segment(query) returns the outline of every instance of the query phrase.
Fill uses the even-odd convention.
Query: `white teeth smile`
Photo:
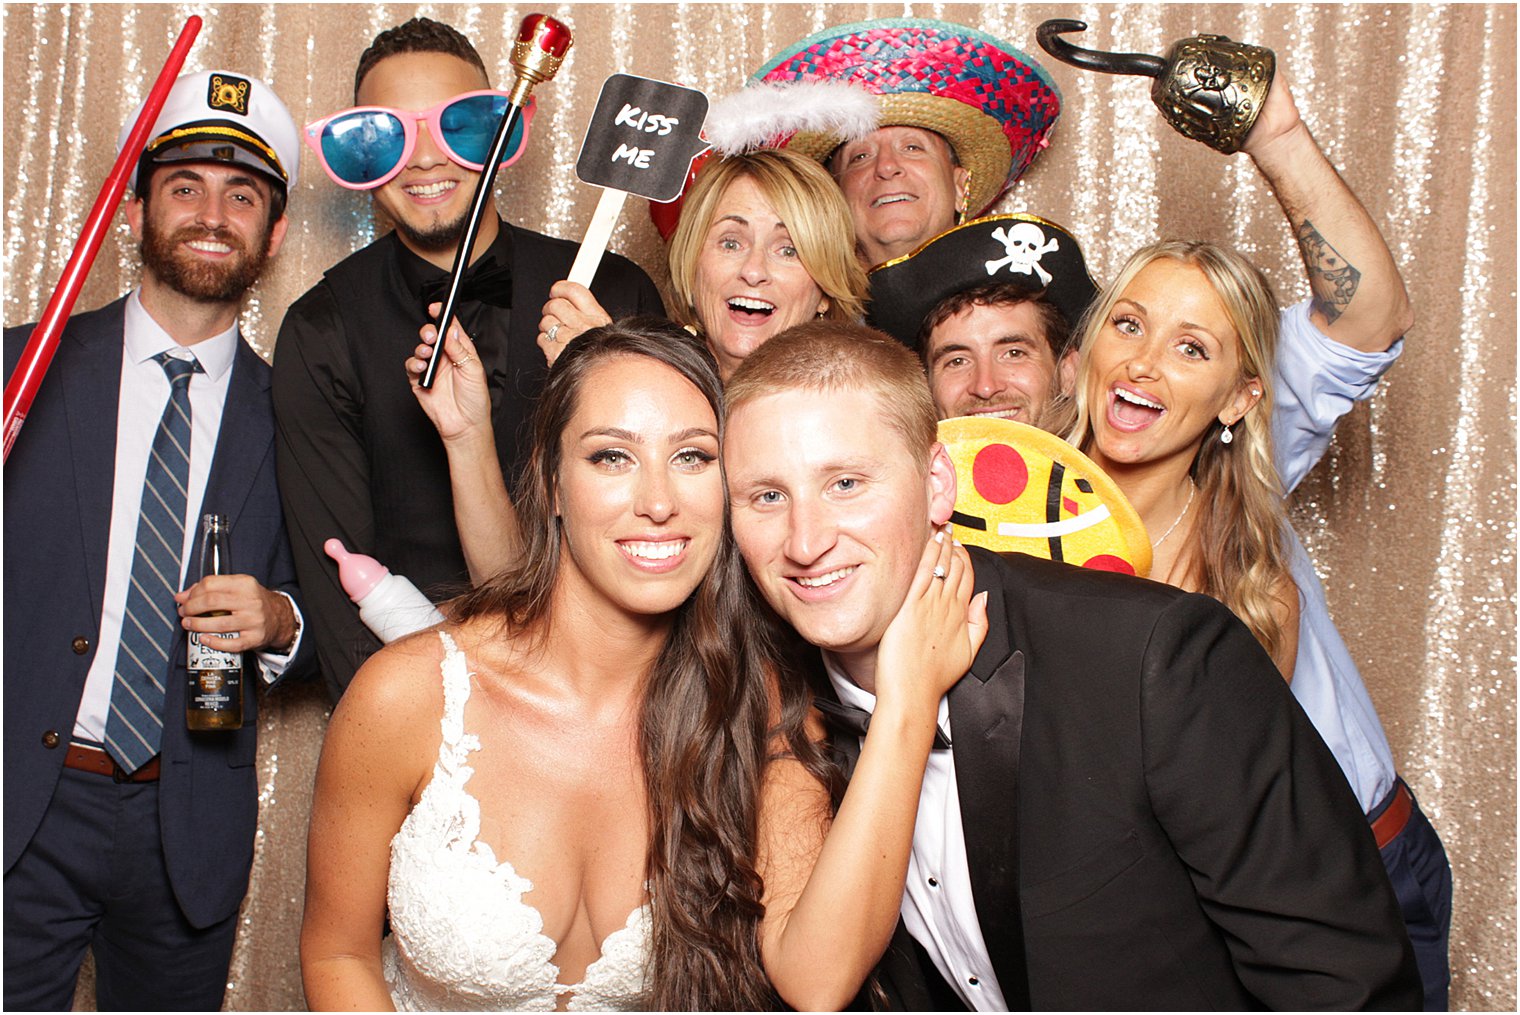
[[[756,312],[769,312],[774,311],[775,305],[767,301],[746,297],[731,297],[727,302],[730,307]]]
[[[456,181],[441,181],[434,183],[413,185],[403,188],[406,193],[412,196],[424,198],[436,197],[454,189],[457,185]]]
[[[965,413],[965,415],[976,417],[996,417],[1000,418],[1011,417],[1018,414],[1019,409],[1010,407],[976,411]]]
[[[1164,410],[1164,406],[1158,403],[1151,401],[1125,389],[1121,388],[1115,388],[1114,393],[1116,397],[1127,402],[1156,410]]]
[[[855,570],[855,566],[850,566],[832,571],[816,577],[810,577],[798,576],[795,580],[805,588],[820,588],[828,586],[846,577]]]
[[[186,244],[193,249],[208,253],[221,254],[230,253],[233,248],[226,244],[208,240],[198,240],[194,241],[190,241]]]
[[[895,203],[914,200],[913,195],[899,194],[895,194],[882,197],[873,202],[872,207],[880,207]]]
[[[619,544],[629,555],[640,559],[653,560],[664,560],[676,556],[684,550],[690,541],[685,539],[654,542],[625,542]]]

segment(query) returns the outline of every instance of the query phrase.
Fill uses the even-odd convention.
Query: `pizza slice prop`
[[[1054,435],[1025,424],[995,418],[961,417],[941,421],[938,438],[944,443],[956,468],[958,489],[953,521],[955,537],[963,543],[999,552],[1019,552],[1096,569],[1147,577],[1151,564],[1151,543],[1143,522],[1114,482],[1080,451]]]

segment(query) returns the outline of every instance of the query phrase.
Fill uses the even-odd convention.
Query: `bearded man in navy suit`
[[[7,1009],[68,1009],[86,947],[94,951],[100,1009],[218,1010],[251,861],[257,813],[255,694],[245,694],[244,723],[239,730],[192,734],[186,727],[187,631],[199,632],[207,646],[243,656],[248,681],[269,684],[309,666],[274,474],[269,368],[238,333],[240,303],[286,235],[285,200],[297,168],[300,136],[283,103],[263,82],[229,71],[184,74],[172,89],[139,162],[126,215],[144,258],[141,287],[100,310],[72,317],[5,468],[4,659],[4,990]],[[203,512],[230,520],[232,574],[197,578]],[[4,334],[5,375],[15,370],[31,327]]]

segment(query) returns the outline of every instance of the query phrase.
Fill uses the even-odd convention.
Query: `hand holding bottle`
[[[268,649],[280,654],[292,646],[296,633],[295,616],[289,600],[285,596],[265,588],[248,574],[226,575],[210,574],[175,596],[184,630],[199,633],[206,645],[219,651],[236,653]]]

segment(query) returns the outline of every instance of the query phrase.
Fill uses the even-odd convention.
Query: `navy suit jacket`
[[[41,823],[59,778],[100,627],[111,508],[125,305],[125,299],[70,319],[53,362],[4,468],[4,870],[9,873]],[[181,631],[171,655],[177,664],[167,686],[159,793],[162,846],[171,882],[185,916],[194,926],[205,927],[233,914],[246,891],[257,820],[256,750],[257,693],[246,696],[244,728],[232,733],[190,734],[182,717],[187,679],[185,634]],[[297,594],[275,478],[269,366],[244,342],[239,340],[213,462],[200,512],[224,513],[231,521],[233,566],[270,588]],[[4,336],[5,375],[10,377],[32,328],[7,329]],[[301,649],[283,677],[295,676],[311,666],[312,638],[303,636]],[[199,531],[190,558],[199,560]],[[250,655],[248,674],[259,672]]]

